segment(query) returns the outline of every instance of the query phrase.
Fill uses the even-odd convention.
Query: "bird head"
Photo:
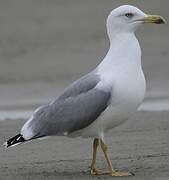
[[[123,5],[113,10],[110,14],[107,19],[107,27],[108,33],[109,35],[114,32],[116,33],[123,32],[135,32],[140,25],[147,23],[162,24],[166,23],[165,19],[161,16],[157,15],[151,15],[147,14],[135,7],[130,5]]]

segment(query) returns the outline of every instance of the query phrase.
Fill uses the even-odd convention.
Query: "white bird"
[[[141,64],[141,51],[139,43],[135,35],[135,31],[144,23],[151,23],[162,24],[166,22],[163,17],[155,15],[148,15],[137,8],[129,5],[123,5],[113,10],[107,18],[107,31],[110,42],[110,47],[108,53],[100,64],[91,72],[76,81],[72,84],[54,101],[37,109],[27,122],[23,126],[20,133],[14,137],[8,140],[5,144],[8,147],[38,138],[46,136],[61,135],[71,137],[75,137],[79,136],[84,137],[90,137],[94,138],[93,147],[93,157],[91,165],[91,174],[94,175],[109,174],[112,176],[126,176],[131,175],[131,173],[118,171],[114,169],[107,152],[107,146],[104,139],[105,132],[123,123],[135,112],[136,112],[138,107],[144,99],[146,84],[144,75]],[[96,169],[96,152],[99,144],[100,144],[107,162],[109,170],[108,172],[102,172]]]

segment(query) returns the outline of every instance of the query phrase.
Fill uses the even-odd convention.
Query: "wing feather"
[[[90,76],[82,78],[75,83],[70,86],[62,95],[51,104],[44,106],[35,112],[31,120],[27,126],[33,133],[34,137],[38,137],[52,135],[61,135],[65,132],[70,133],[84,128],[91,124],[95,120],[102,114],[109,104],[111,93],[109,92],[105,92],[96,88],[96,85],[101,81],[93,75],[94,76]]]

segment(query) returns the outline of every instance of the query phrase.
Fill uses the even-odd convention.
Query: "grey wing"
[[[76,96],[82,93],[85,93],[92,89],[100,82],[100,77],[94,72],[96,71],[93,71],[87,74],[88,75],[83,76],[79,79],[71,84],[63,93],[64,94],[61,94],[57,100],[61,100],[65,99],[69,97]]]
[[[105,92],[94,87],[101,81],[94,81],[90,77],[87,81],[85,77],[80,80],[80,82],[77,82],[66,90],[54,103],[48,105],[43,107],[38,111],[34,114],[34,118],[30,123],[30,127],[36,137],[50,135],[60,135],[65,132],[70,133],[84,128],[91,124],[95,120],[96,120],[107,107],[109,104],[111,93],[109,92]],[[89,86],[86,85],[88,82]]]

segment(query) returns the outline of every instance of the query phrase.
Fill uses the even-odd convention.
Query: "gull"
[[[110,174],[112,176],[127,176],[132,175],[132,173],[115,170],[112,165],[108,152],[108,147],[105,142],[104,136],[107,131],[125,122],[137,109],[143,100],[145,95],[146,87],[146,83],[141,64],[141,49],[138,41],[135,35],[135,31],[143,24],[147,23],[164,24],[166,20],[162,17],[157,15],[150,15],[146,14],[134,6],[124,5],[113,10],[107,18],[107,32],[110,42],[110,47],[103,61],[92,71],[74,82],[58,97],[52,102],[38,108],[23,126],[21,129],[20,133],[10,139],[3,144],[7,147],[14,146],[31,140],[48,136],[59,136],[93,138],[93,155],[90,173],[94,175]],[[98,146],[100,146],[102,150],[108,166],[108,171],[104,172],[97,169],[96,164],[96,155]]]

